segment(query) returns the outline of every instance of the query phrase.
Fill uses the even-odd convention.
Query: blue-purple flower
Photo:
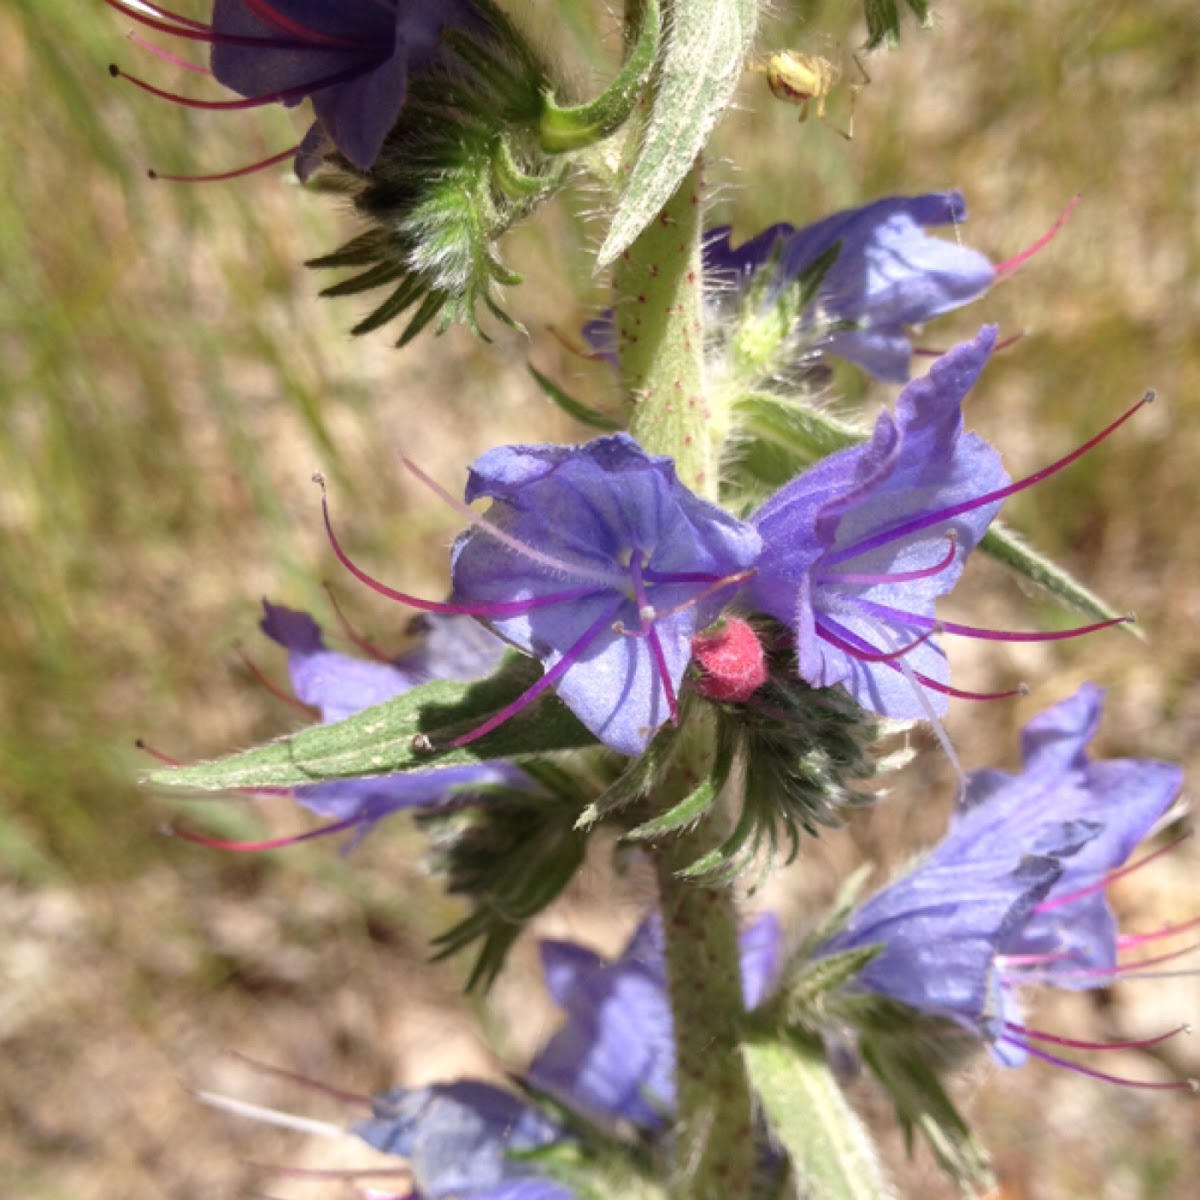
[[[709,232],[704,247],[705,281],[723,301],[746,294],[754,283],[753,303],[767,310],[823,256],[838,244],[838,253],[792,332],[792,338],[807,354],[828,353],[850,360],[885,382],[902,383],[908,379],[913,349],[908,329],[979,298],[995,281],[998,271],[984,255],[958,242],[926,234],[927,227],[961,224],[966,218],[966,204],[958,190],[905,197],[887,197],[858,208],[843,211],[800,229],[781,222],[736,247],[726,226]]]
[[[562,699],[604,743],[625,754],[640,753],[658,728],[675,717],[677,692],[690,659],[692,637],[714,621],[759,553],[759,537],[751,527],[691,493],[677,480],[671,459],[646,455],[632,438],[619,433],[579,447],[523,446],[501,448],[484,455],[471,469],[465,499],[492,498],[486,526],[471,528],[455,545],[451,562],[455,598],[470,606],[488,605],[491,628],[518,647],[542,660]]]
[[[895,414],[881,413],[870,441],[827,457],[774,494],[750,519],[763,538],[763,551],[749,589],[752,605],[786,624],[794,632],[800,677],[815,688],[844,684],[865,708],[893,718],[920,718],[945,708],[947,660],[933,638],[935,599],[953,588],[970,550],[978,543],[1001,503],[995,493],[1009,483],[997,453],[977,436],[962,431],[961,403],[986,363],[995,342],[995,327],[985,327],[976,338],[955,348],[934,364],[927,376],[909,384],[898,398]]]
[[[289,651],[288,668],[296,698],[319,710],[323,722],[336,722],[434,679],[469,679],[486,674],[501,658],[504,644],[468,617],[432,616],[425,618],[426,634],[415,647],[394,660],[364,660],[327,649],[320,627],[308,614],[264,602],[263,632]],[[385,816],[395,811],[428,808],[502,788],[530,791],[535,785],[519,768],[502,760],[377,777],[331,781],[296,788],[295,797],[314,813],[335,822],[337,828],[355,827],[364,833]]]
[[[599,741],[628,756],[642,752],[660,727],[676,719],[678,691],[691,657],[692,637],[715,620],[755,564],[762,543],[754,528],[692,493],[678,481],[671,459],[647,455],[629,435],[617,434],[580,446],[536,445],[502,447],[485,454],[471,468],[465,501],[488,497],[494,502],[483,518],[464,508],[474,522],[454,545],[451,563],[453,594],[451,603],[426,601],[378,583],[347,558],[326,519],[334,551],[351,573],[383,594],[422,610],[475,615],[510,643],[543,662],[545,673],[531,689],[453,745],[462,745],[489,732],[551,687]]]
[[[944,839],[918,866],[864,903],[818,953],[824,955],[878,944],[882,950],[859,971],[850,987],[895,1000],[927,1016],[952,1020],[989,1044],[1000,1062],[1015,1065],[1029,1052],[1054,1058],[1032,1042],[1070,1043],[1020,1026],[1016,989],[1027,982],[1079,988],[1107,986],[1136,964],[1122,963],[1114,919],[1104,895],[1105,884],[1170,807],[1181,786],[1182,770],[1164,762],[1136,760],[1093,762],[1086,753],[1100,717],[1104,693],[1090,684],[1029,722],[1022,737],[1024,770],[1017,776],[994,770],[973,772]]]
[[[674,1109],[674,1050],[661,925],[657,915],[645,920],[622,953],[613,962],[573,942],[543,942],[542,955],[548,990],[566,1014],[566,1023],[537,1056],[527,1074],[528,1083],[587,1121],[613,1130],[630,1123],[644,1134],[661,1135],[669,1129]],[[572,1133],[532,1104],[503,1089],[477,1081],[462,1081],[410,1090],[399,1088],[373,1100],[374,1117],[357,1125],[354,1131],[373,1147],[408,1158],[420,1200],[571,1200],[575,1191],[540,1174],[535,1152],[572,1138]],[[741,936],[743,986],[748,1009],[760,1003],[774,984],[781,951],[778,923],[770,914],[755,921]]]
[[[429,64],[438,54],[446,25],[478,29],[484,20],[467,0],[214,0],[211,22],[207,25],[154,5],[106,0],[111,6],[149,28],[187,40],[212,44],[211,71],[216,80],[245,99],[225,102],[195,100],[159,89],[130,76],[131,81],[159,96],[191,107],[237,109],[276,103],[292,106],[311,99],[316,120],[299,146],[267,160],[272,163],[295,153],[297,173],[306,179],[329,148],[336,147],[353,165],[365,170],[372,166],[406,99],[410,70]]]
[[[647,1131],[659,1131],[669,1124],[675,1108],[675,1058],[661,921],[656,915],[643,923],[617,959],[610,961],[574,943],[549,941],[541,946],[544,973],[550,993],[566,1015],[565,1024],[536,1057],[529,1071],[530,1082],[596,1121],[607,1124],[621,1119]],[[749,925],[740,938],[743,993],[747,1010],[760,1005],[776,981],[782,941],[777,919],[768,913]]]

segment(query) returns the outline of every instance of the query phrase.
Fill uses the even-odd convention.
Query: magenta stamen
[[[139,737],[135,742],[135,747],[139,750],[165,765],[172,767],[178,767],[182,765],[181,761],[171,757],[151,746]]]
[[[1075,450],[1044,468],[1018,481],[988,493],[900,524],[828,556],[825,560],[825,566],[833,565],[901,539],[962,514],[1001,500],[1026,489],[1062,470],[1110,436],[1144,406],[1155,399],[1154,390],[1149,390],[1138,401],[1119,417]]]
[[[1026,336],[1025,331],[1019,331],[997,342],[994,346],[992,351],[993,355],[1011,347]],[[948,351],[944,348],[926,347],[914,347],[911,352],[915,356],[934,358],[940,358]]]
[[[211,70],[205,66],[189,62],[178,55],[161,48],[135,32],[130,32],[127,36],[130,41],[162,60],[177,68],[207,77],[211,77]]]
[[[553,667],[546,671],[540,679],[523,693],[476,728],[448,743],[447,748],[459,748],[477,740],[493,730],[526,707],[552,686],[573,666],[587,646],[613,621],[624,601],[620,601],[594,622]]]
[[[655,622],[661,614],[651,617],[647,626],[646,614],[655,612],[649,601],[642,575],[642,565],[646,556],[639,550],[630,557],[630,570],[634,588],[634,597],[643,625],[643,630],[648,633],[648,640],[654,665],[665,691],[672,725],[678,725],[678,701],[667,665],[664,652]]]
[[[1031,1055],[1050,1063],[1100,1081],[1113,1083],[1122,1086],[1147,1090],[1196,1091],[1196,1081],[1183,1080],[1166,1083],[1158,1082],[1140,1081],[1105,1073],[1050,1053],[1011,1036],[1002,1036],[1001,1040],[1021,1048]]]
[[[981,693],[959,689],[932,679],[918,672],[914,672],[915,678],[921,683],[933,691],[951,698],[975,701],[990,701],[1008,699],[1025,695],[1027,690],[1023,686],[995,693]]]
[[[353,817],[300,834],[258,841],[238,841],[221,839],[198,833],[176,826],[169,829],[170,834],[192,843],[212,848],[238,852],[251,853],[280,849],[333,834],[361,825],[362,817]]]
[[[1118,937],[1118,948],[1122,950],[1134,948],[1156,941],[1175,936],[1200,926],[1200,916],[1190,921],[1148,933],[1133,935],[1122,935]]]
[[[156,181],[179,183],[196,183],[219,182],[250,175],[269,168],[295,156],[302,145],[298,143],[290,148],[245,166],[217,173],[201,175],[185,175],[161,173],[152,168],[147,172],[149,178]]]
[[[1145,1049],[1165,1042],[1182,1033],[1191,1033],[1191,1027],[1186,1023],[1164,1033],[1147,1038],[1118,1042],[1101,1042],[1073,1039],[1036,1030],[1011,1022],[1005,1022],[1005,1029],[1023,1036],[1067,1048],[1098,1051],[1113,1050]]]
[[[361,72],[355,69],[347,69],[308,83],[253,97],[244,97],[234,100],[202,100],[188,97],[159,88],[140,78],[129,74],[114,64],[109,66],[109,72],[112,77],[126,80],[140,89],[160,98],[194,109],[219,111],[241,111],[278,103],[301,100],[319,90],[356,78]]]
[[[550,555],[536,549],[500,528],[466,504],[454,497],[410,459],[402,457],[402,463],[412,474],[465,520],[491,537],[534,563],[547,567],[554,572],[594,581],[604,588],[620,589],[625,583],[624,577],[616,573],[597,569]]]
[[[333,51],[343,52],[347,49],[365,49],[356,43],[348,42],[341,43],[314,41],[310,39],[281,38],[217,33],[211,26],[148,4],[159,18],[116,0],[101,0],[107,5],[145,27],[179,38],[216,45],[240,46],[270,50],[326,52]]]
[[[1025,262],[1048,244],[1055,237],[1081,200],[1081,194],[1076,194],[1061,214],[1046,233],[1025,250],[997,265],[995,271],[997,281],[1012,274]]]
[[[854,598],[855,607],[864,613],[911,626],[936,628],[950,634],[983,640],[1018,643],[1050,642],[1078,637],[1132,621],[1132,616],[1113,618],[1068,630],[1050,631],[1001,631],[955,623],[908,612],[863,599]]]
[[[756,573],[756,568],[751,568],[746,570],[718,579],[703,591],[673,607],[665,610],[656,610],[656,619],[661,620],[687,610],[713,594],[726,588],[736,586],[752,578]],[[711,578],[708,574],[695,580],[684,580],[680,577],[668,576],[656,577],[653,572],[646,571],[643,576],[648,582],[656,584],[669,584],[687,581],[703,581]]]
[[[858,574],[850,572],[837,572],[821,573],[815,578],[818,583],[854,584],[868,586],[885,583],[899,583],[915,581],[936,576],[951,566],[954,561],[957,549],[957,538],[952,530],[945,535],[950,544],[943,559],[932,567],[903,572],[867,574]]]
[[[1064,894],[1042,902],[1035,907],[1034,912],[1039,913],[1050,911],[1095,893],[1103,891],[1112,883],[1147,865],[1175,848],[1190,835],[1186,834],[1131,863],[1107,873],[1097,881],[1073,892]]]
[[[110,7],[136,20],[143,21],[147,18],[147,11],[161,19],[168,20],[190,28],[206,30],[210,27],[203,22],[166,9],[159,5],[143,0],[135,7],[120,0],[102,0]]]
[[[331,586],[326,581],[323,586],[344,635],[354,646],[374,660],[389,665],[394,665],[391,659],[368,639],[357,633],[345,615]]]
[[[895,650],[889,651],[872,651],[846,640],[834,633],[828,618],[823,616],[817,626],[820,636],[838,649],[862,662],[892,664],[929,640],[937,630],[936,626],[909,643]],[[851,632],[838,624],[837,628],[848,637],[852,637]]]
[[[243,0],[246,7],[255,15],[284,32],[301,40],[306,44],[321,44],[342,49],[368,49],[362,43],[324,33],[292,20],[262,0]]]
[[[347,1104],[369,1109],[371,1105],[371,1099],[369,1095],[336,1088],[300,1074],[262,1062],[240,1051],[228,1051],[231,1056],[247,1064],[260,1073],[291,1082],[299,1086],[333,1098]]]
[[[292,707],[311,719],[318,719],[321,713],[316,707],[305,703],[295,696],[278,685],[263,672],[243,648],[239,645],[235,647],[235,651],[244,666],[258,683],[273,696]]]
[[[1122,978],[1126,972],[1136,972],[1145,967],[1158,965],[1175,960],[1194,953],[1200,947],[1200,943],[1194,943],[1179,949],[1148,958],[1142,959],[1132,962],[1120,963],[1113,974]]]
[[[542,608],[579,599],[592,594],[595,588],[582,587],[511,602],[498,602],[473,605],[425,600],[389,587],[371,576],[351,560],[341,546],[332,527],[323,479],[316,477],[322,488],[322,510],[327,536],[336,558],[353,576],[380,595],[419,610],[443,614],[500,617],[520,615]]]

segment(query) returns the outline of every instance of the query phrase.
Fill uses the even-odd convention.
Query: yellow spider
[[[848,140],[853,138],[854,111],[858,94],[870,78],[858,56],[853,54],[853,60],[862,76],[862,82],[849,84],[850,95],[847,129],[841,129],[826,120],[826,99],[841,80],[843,73],[841,66],[826,57],[785,50],[770,52],[764,64],[752,69],[765,73],[770,90],[776,98],[800,106],[800,122],[807,120],[810,102],[815,99],[817,103],[817,118]]]

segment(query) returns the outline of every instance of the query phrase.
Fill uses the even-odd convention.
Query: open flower
[[[955,348],[934,364],[927,376],[908,385],[898,399],[895,414],[881,413],[870,441],[827,457],[778,491],[750,519],[763,537],[763,551],[750,590],[752,605],[790,626],[795,636],[800,677],[815,688],[844,684],[864,707],[890,717],[911,718],[929,715],[914,680],[932,689],[934,707],[944,711],[947,670],[945,655],[932,638],[935,599],[954,587],[970,550],[977,544],[1000,505],[991,495],[1009,482],[997,453],[977,436],[962,431],[961,403],[988,359],[995,342],[995,327],[985,327],[976,338]]]
[[[295,153],[297,173],[306,179],[332,145],[361,170],[372,166],[404,103],[410,70],[430,63],[439,52],[442,31],[448,24],[477,29],[484,21],[468,0],[271,0],[214,0],[211,22],[207,25],[152,4],[105,0],[112,7],[152,30],[212,45],[211,74],[219,82],[245,99],[239,101],[196,100],[159,89],[131,76],[125,77],[152,93],[189,107],[239,109],[275,103],[292,106],[311,99],[316,120],[300,145],[267,161],[272,162]]]
[[[656,915],[645,920],[621,954],[612,962],[576,943],[543,942],[542,957],[548,988],[566,1015],[566,1023],[536,1057],[526,1076],[527,1082],[590,1123],[613,1129],[629,1124],[645,1135],[664,1136],[670,1129],[674,1107],[674,1050],[661,925]],[[375,1098],[373,1118],[355,1125],[355,1132],[373,1147],[408,1159],[417,1193],[424,1200],[453,1196],[459,1200],[570,1200],[577,1191],[539,1174],[537,1159],[527,1155],[576,1136],[526,1100],[493,1085],[469,1080],[415,1089],[400,1088]],[[781,937],[776,919],[768,914],[751,924],[741,937],[743,985],[748,1009],[760,1003],[776,979]]]
[[[1099,721],[1104,693],[1090,684],[1029,722],[1021,739],[1025,768],[1017,776],[994,770],[973,772],[944,839],[917,867],[867,900],[818,952],[819,956],[878,944],[882,950],[856,974],[850,988],[896,1000],[926,1016],[950,1019],[990,1045],[997,1060],[1012,1066],[1031,1052],[1059,1062],[1033,1042],[1082,1045],[1029,1030],[1020,1024],[1016,989],[1028,982],[1076,988],[1107,986],[1139,964],[1122,962],[1114,918],[1103,893],[1106,883],[1171,805],[1181,786],[1182,770],[1167,763],[1141,760],[1091,761],[1085,752]],[[1149,938],[1129,939],[1129,947],[1143,945]]]
[[[715,620],[756,562],[761,542],[754,528],[690,492],[678,481],[671,459],[647,455],[629,435],[617,434],[580,446],[534,445],[503,447],[485,454],[471,468],[465,501],[488,497],[494,501],[485,518],[462,506],[473,526],[458,538],[452,554],[453,599],[448,604],[423,600],[379,584],[348,559],[330,530],[334,551],[349,570],[382,594],[427,611],[475,615],[513,645],[540,660],[547,670],[533,688],[454,745],[481,737],[552,686],[587,728],[609,747],[629,756],[643,751],[659,728],[676,718],[678,690],[690,660],[693,636]]]
[[[394,660],[364,660],[327,649],[320,627],[309,614],[264,602],[263,632],[289,651],[288,665],[295,696],[301,703],[318,709],[324,722],[333,723],[434,679],[469,679],[486,674],[500,659],[504,645],[470,618],[439,616],[424,618],[427,633],[415,647]],[[536,786],[520,768],[500,760],[369,778],[339,780],[297,787],[295,798],[319,816],[335,821],[334,829],[357,828],[361,835],[393,811],[431,808],[453,801],[460,803],[500,787],[529,791]]]
[[[956,241],[928,235],[927,227],[961,224],[967,217],[962,193],[953,190],[910,197],[886,197],[859,208],[842,211],[801,229],[780,222],[735,248],[728,227],[713,229],[707,236],[704,249],[705,278],[723,304],[752,293],[751,304],[768,310],[836,244],[839,252],[788,335],[794,352],[830,354],[850,360],[886,382],[902,383],[908,379],[913,349],[908,329],[978,298],[994,283],[998,271],[984,255]]]

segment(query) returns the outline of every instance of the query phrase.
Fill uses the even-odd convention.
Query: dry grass
[[[0,788],[0,1085],[5,1193],[42,1200],[261,1195],[262,1175],[244,1161],[323,1165],[352,1151],[240,1121],[201,1107],[186,1089],[201,1085],[341,1120],[344,1107],[253,1072],[232,1050],[360,1091],[496,1064],[469,1028],[454,966],[418,971],[425,939],[451,912],[416,866],[420,843],[397,822],[345,862],[327,848],[247,861],[164,840],[158,827],[174,810],[136,789],[138,735],[186,758],[245,744],[284,728],[287,716],[238,666],[232,646],[242,638],[275,674],[281,665],[254,640],[258,596],[328,612],[318,582],[331,571],[308,475],[324,468],[350,542],[374,564],[400,563],[413,590],[438,588],[454,516],[431,509],[395,468],[401,446],[452,486],[466,461],[498,441],[574,437],[526,382],[525,356],[581,390],[603,387],[545,332],[577,325],[570,283],[541,267],[564,256],[571,224],[558,208],[521,235],[513,252],[534,280],[512,297],[533,343],[503,334],[488,348],[456,333],[402,353],[345,337],[354,305],[318,303],[300,260],[333,244],[346,223],[321,200],[267,177],[201,189],[149,185],[141,169],[215,167],[285,143],[291,129],[284,113],[222,118],[166,110],[109,82],[104,65],[138,56],[107,9],[70,0],[15,0],[0,15],[5,154],[0,156],[1,352],[0,539]],[[892,191],[962,185],[973,210],[965,236],[999,260],[1035,239],[1077,190],[1085,200],[1062,236],[1012,281],[926,335],[942,345],[987,319],[1030,335],[990,367],[970,419],[1002,448],[1015,475],[1078,443],[1152,384],[1162,401],[1096,455],[1017,502],[1009,518],[1142,622],[1148,642],[1111,634],[1051,651],[975,650],[960,657],[960,677],[981,688],[1027,678],[1034,693],[1020,705],[958,706],[951,729],[969,765],[1013,761],[1018,724],[1089,677],[1111,688],[1104,751],[1182,760],[1196,780],[1200,739],[1200,561],[1191,538],[1200,480],[1192,460],[1200,414],[1200,191],[1195,152],[1200,23],[1189,0],[1152,4],[943,2],[934,31],[910,34],[901,55],[872,57],[852,144],[764,99],[761,75],[747,78],[744,110],[729,120],[712,174],[721,209],[745,231]],[[1000,1160],[1007,1197],[1190,1198],[1200,1166],[1196,1100],[1119,1090],[1037,1067],[1004,1074],[981,1064],[959,1087]],[[817,895],[865,847],[892,865],[938,828],[948,781],[935,763],[854,839],[832,838],[810,857],[796,893]],[[1200,1014],[1200,988],[1187,979],[1078,998],[1039,1010],[1043,1026],[1113,1037],[1152,1031]],[[1194,845],[1120,888],[1115,900],[1134,928],[1200,913]],[[557,926],[613,942],[634,917],[638,888],[626,886],[615,906],[598,864]],[[986,567],[961,605],[980,623],[1035,626],[1057,615]],[[545,1029],[513,1018],[535,990],[528,947],[498,992],[488,1027],[516,1063]],[[1143,1057],[1105,1065],[1131,1074],[1200,1073],[1198,1051],[1182,1042],[1158,1066]],[[342,586],[358,623],[386,641],[401,619]],[[270,1184],[274,1195],[349,1195],[340,1185],[292,1180]],[[921,1160],[904,1177],[910,1195],[945,1194]],[[292,815],[229,809],[230,825],[285,824]],[[845,20],[841,5],[808,27]]]

